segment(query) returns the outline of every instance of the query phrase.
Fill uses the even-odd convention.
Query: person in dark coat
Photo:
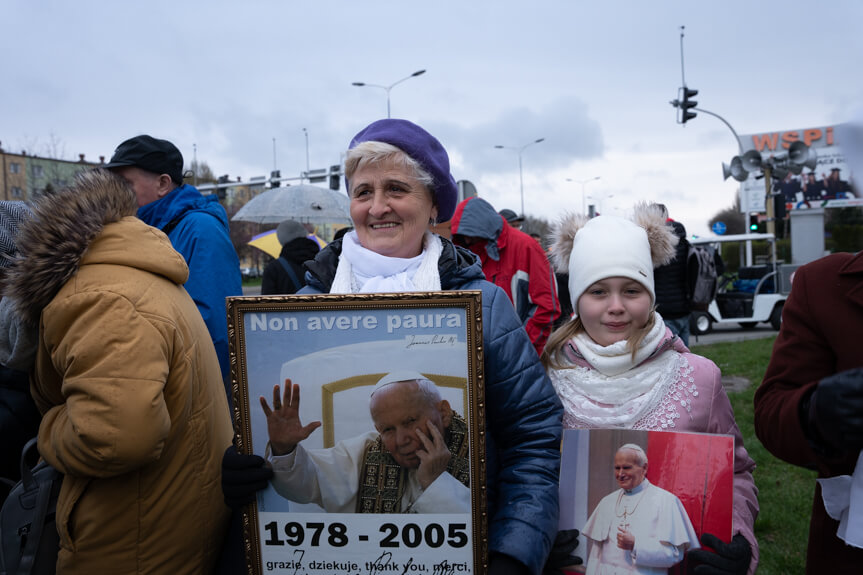
[[[13,481],[20,480],[20,464],[22,448],[26,442],[37,434],[41,417],[30,394],[28,372],[31,368],[36,354],[38,326],[23,320],[6,298],[0,300],[0,438],[0,477]],[[14,265],[17,252],[17,237],[19,224],[33,215],[28,206],[21,201],[0,201],[0,278],[5,277],[5,271]],[[7,492],[5,487],[0,490],[0,501],[6,498]]]
[[[661,207],[666,218],[666,223],[680,240],[677,245],[674,259],[666,265],[655,268],[654,273],[654,278],[656,297],[656,310],[662,317],[667,327],[688,347],[689,343],[689,334],[690,306],[687,277],[687,261],[690,244],[687,240],[685,227],[681,223],[668,218],[667,208],[661,204],[656,204]]]
[[[761,442],[773,455],[792,464],[817,469],[819,479],[812,507],[807,555],[807,573],[859,573],[863,560],[863,550],[845,544],[836,533],[840,523],[831,517],[822,497],[823,479],[849,475],[854,472],[863,443],[863,354],[860,343],[863,339],[863,252],[857,254],[839,253],[827,256],[799,268],[795,273],[791,292],[783,308],[782,323],[763,382],[755,394],[755,432]]]
[[[261,295],[273,295],[294,294],[305,285],[303,262],[314,258],[320,249],[318,243],[308,238],[305,227],[300,223],[293,220],[285,220],[278,225],[277,236],[282,248],[278,258],[268,263],[264,269],[261,288]]]

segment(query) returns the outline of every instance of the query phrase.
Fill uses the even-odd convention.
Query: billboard
[[[817,153],[817,164],[814,170],[806,168],[798,175],[790,174],[780,181],[773,179],[773,191],[781,193],[788,210],[821,207],[844,207],[852,205],[863,205],[860,193],[853,184],[854,176],[842,150],[837,134],[842,134],[841,125],[828,125],[819,127],[762,133],[740,136],[741,154],[756,149],[764,159],[786,153],[794,141],[801,141]],[[765,212],[766,187],[760,172],[750,172],[749,177],[740,184],[741,212]]]

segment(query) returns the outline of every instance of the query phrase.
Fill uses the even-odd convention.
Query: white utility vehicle
[[[706,311],[693,311],[690,317],[690,329],[692,334],[699,335],[710,333],[713,324],[726,324],[735,323],[745,328],[753,328],[760,322],[769,322],[774,329],[778,330],[781,324],[782,309],[791,287],[790,276],[799,265],[777,265],[774,245],[770,245],[768,262],[761,265],[751,265],[751,250],[745,242],[776,242],[773,234],[757,233],[689,239],[690,243],[696,245],[709,245],[718,251],[720,244],[732,242],[741,245],[741,255],[745,249],[746,257],[741,257],[739,261],[747,261],[750,265],[741,266],[737,272],[736,277],[727,273],[720,276],[718,289],[715,297]]]

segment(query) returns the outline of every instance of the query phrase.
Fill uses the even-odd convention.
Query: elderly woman
[[[441,143],[422,128],[405,120],[387,119],[374,122],[352,138],[345,164],[351,215],[355,229],[323,249],[312,262],[306,262],[308,284],[300,293],[353,293],[458,290],[482,290],[486,418],[489,432],[486,436],[490,573],[540,573],[557,531],[559,454],[562,407],[508,298],[500,288],[486,281],[476,256],[429,231],[434,222],[450,220],[457,202],[457,188],[449,169],[449,158]],[[227,500],[236,504],[252,500],[238,483],[263,487],[261,462],[227,453],[222,476]],[[254,472],[260,473],[256,485]]]

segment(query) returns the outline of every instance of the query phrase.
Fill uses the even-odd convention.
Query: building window
[[[23,197],[23,192],[22,188],[16,186],[12,186],[11,189],[11,196],[14,198],[19,198]]]
[[[43,176],[43,167],[38,165],[34,166],[33,167],[33,176],[35,177],[39,177]]]
[[[9,167],[10,173],[15,174],[21,173],[20,172],[21,165],[19,163],[15,162],[10,162]]]

